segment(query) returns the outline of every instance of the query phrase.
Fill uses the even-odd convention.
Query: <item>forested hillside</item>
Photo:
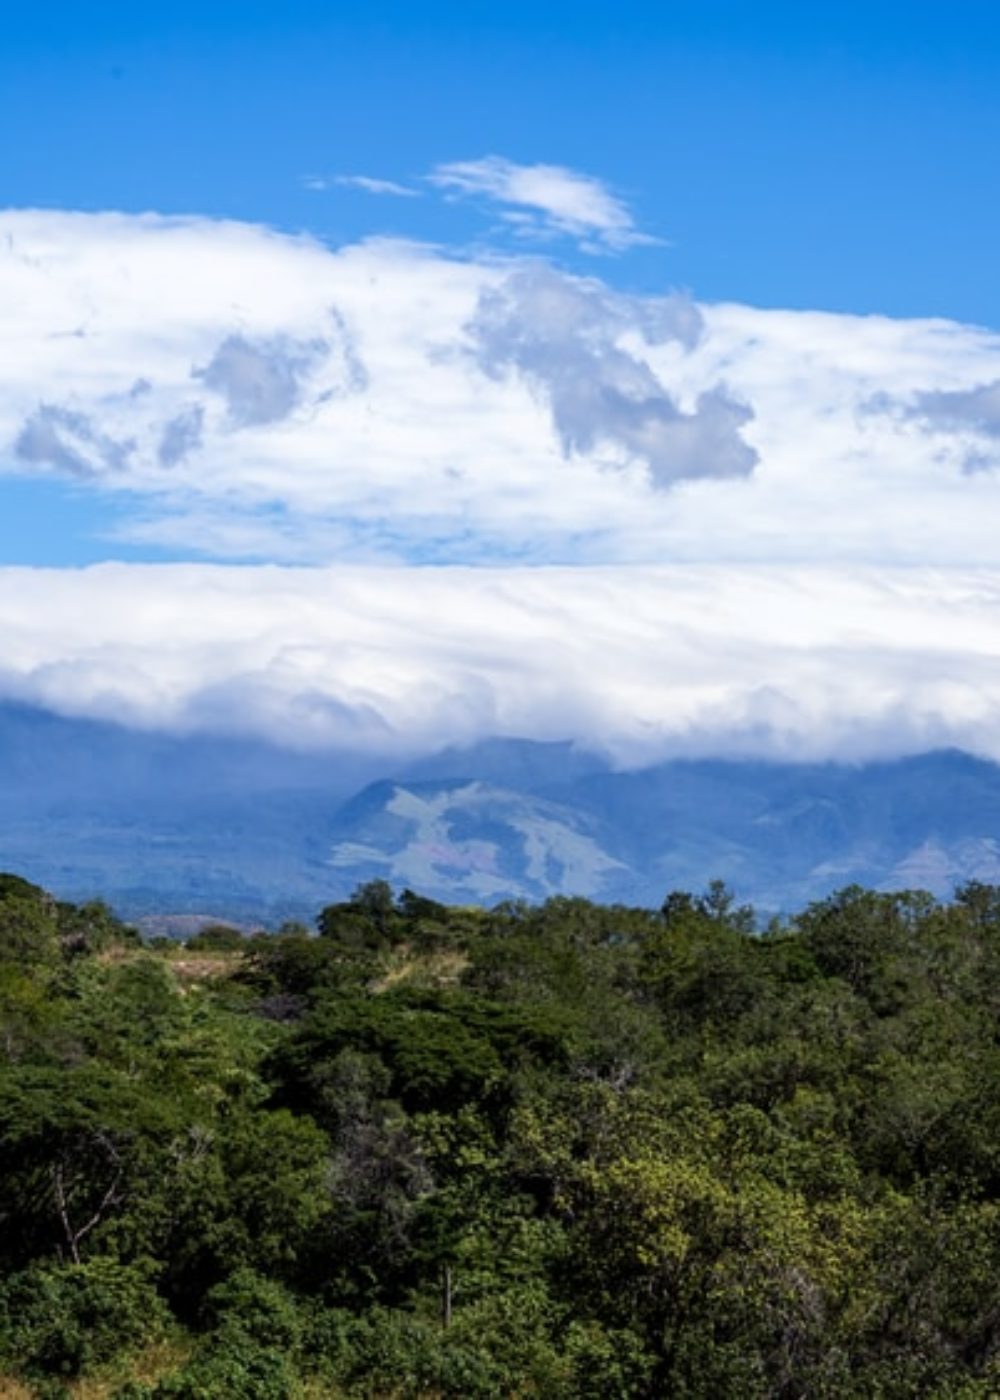
[[[950,749],[864,764],[676,758],[647,767],[618,771],[602,756],[572,744],[496,738],[403,762],[398,756],[331,751],[299,752],[250,738],[134,731],[120,725],[60,716],[0,699],[0,849],[4,863],[69,900],[103,897],[131,918],[204,913],[238,921],[308,919],[324,901],[344,898],[358,885],[380,877],[450,904],[566,896],[656,906],[669,888],[699,888],[708,875],[718,876],[761,910],[790,911],[852,882],[879,889],[924,888],[946,898],[957,883],[1000,881],[1000,764]]]
[[[182,1400],[222,1397],[709,1397],[987,1397],[1000,1387],[1000,887],[969,883],[947,904],[920,893],[882,894],[851,887],[765,930],[717,884],[700,896],[672,893],[657,912],[558,898],[538,906],[450,908],[375,881],[321,912],[315,933],[299,925],[245,939],[217,927],[182,946],[145,946],[101,904],[68,905],[10,874],[0,883],[0,1394]]]

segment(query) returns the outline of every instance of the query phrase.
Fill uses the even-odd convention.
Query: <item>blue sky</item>
[[[697,749],[809,756],[894,752],[952,742],[1000,757],[1000,654],[996,522],[1000,515],[1000,8],[991,3],[523,4],[98,3],[7,7],[0,70],[0,694],[159,727],[246,726],[276,737],[384,743],[510,733],[597,741],[627,757]]]
[[[410,4],[302,3],[103,3],[7,6],[0,64],[0,184],[7,204],[66,208],[183,211],[307,228],[338,243],[371,232],[377,216],[360,193],[317,199],[298,183],[303,173],[352,170],[404,179],[441,162],[496,152],[521,163],[546,161],[592,172],[624,193],[645,225],[670,241],[670,248],[637,251],[614,275],[633,286],[685,285],[704,299],[904,315],[936,314],[1000,326],[1000,282],[995,275],[995,250],[1000,240],[1000,11],[990,0],[924,3],[688,3]],[[378,213],[383,231],[450,240],[480,233],[474,215],[417,202]]]

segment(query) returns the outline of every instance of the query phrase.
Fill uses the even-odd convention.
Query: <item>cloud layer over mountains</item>
[[[768,755],[785,758],[872,757],[956,745],[1000,758],[1000,572],[863,568],[851,572],[804,566],[543,567],[534,569],[240,568],[212,565],[108,565],[81,570],[0,569],[0,694],[71,714],[122,720],[141,727],[261,734],[298,746],[330,746],[398,756],[497,735],[579,740],[630,766],[670,755]]]
[[[1000,335],[961,324],[698,304],[682,292],[643,297],[538,259],[374,240],[340,249],[250,225],[204,219],[18,211],[0,215],[0,471],[26,478],[61,479],[127,505],[107,555],[126,538],[198,563],[0,572],[0,694],[146,725],[256,729],[293,743],[353,743],[394,752],[500,733],[592,741],[630,762],[669,752],[741,751],[803,756],[897,752],[954,742],[1000,758],[1000,587],[995,522],[1000,512]],[[533,181],[507,162],[441,166],[437,185],[464,197],[480,193],[544,215],[563,231],[599,230],[606,251],[641,239],[623,205],[551,166]]]

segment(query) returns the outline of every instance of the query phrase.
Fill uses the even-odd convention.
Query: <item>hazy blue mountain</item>
[[[957,752],[938,752],[892,762],[858,765],[677,760],[626,774],[571,744],[494,740],[401,766],[343,755],[295,754],[255,740],[168,736],[61,718],[22,706],[0,705],[0,867],[17,870],[72,899],[103,894],[132,916],[166,911],[238,918],[305,916],[375,875],[449,901],[542,898],[558,892],[657,905],[671,888],[699,889],[716,876],[764,910],[791,908],[852,881],[883,887],[922,887],[944,895],[965,878],[1000,881],[1000,767]]]
[[[526,792],[473,778],[444,782],[382,782],[367,790],[338,813],[330,859],[335,869],[361,879],[380,877],[440,898],[486,902],[507,898],[541,899],[551,894],[577,894],[596,897],[625,894],[633,882],[627,863],[609,852],[606,826],[588,812]]]
[[[513,739],[487,739],[470,748],[451,747],[408,765],[400,775],[408,782],[435,781],[483,781],[532,792],[611,772],[607,759],[568,742],[542,742]]]
[[[549,893],[580,893],[657,905],[672,888],[699,889],[716,876],[765,910],[788,909],[852,881],[883,887],[919,886],[944,895],[963,879],[1000,880],[1000,768],[960,753],[946,752],[872,765],[802,765],[711,760],[675,761],[637,772],[615,773],[592,763],[590,772],[554,775],[549,754],[534,775],[519,744],[514,782],[480,780],[474,749],[451,781],[378,783],[343,808],[335,820],[334,865],[365,879],[380,874],[396,883],[412,883],[432,894],[490,899],[502,894],[537,898]]]
[[[329,893],[328,844],[322,830],[343,801],[379,770],[350,755],[298,754],[254,740],[148,734],[108,724],[62,718],[22,706],[0,705],[0,866],[21,872],[70,899],[102,894],[131,914],[176,910],[247,917],[310,914]]]

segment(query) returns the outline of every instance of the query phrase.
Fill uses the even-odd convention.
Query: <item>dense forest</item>
[[[450,908],[375,881],[319,914],[316,932],[297,925],[250,937],[216,926],[182,945],[143,942],[102,904],[67,905],[11,874],[0,878],[0,1395],[192,1400],[334,1397],[975,1397],[1000,1393],[1000,888],[970,883],[945,905],[918,891],[887,895],[851,887],[761,931],[722,886],[669,896],[657,912],[558,898],[536,907]]]

